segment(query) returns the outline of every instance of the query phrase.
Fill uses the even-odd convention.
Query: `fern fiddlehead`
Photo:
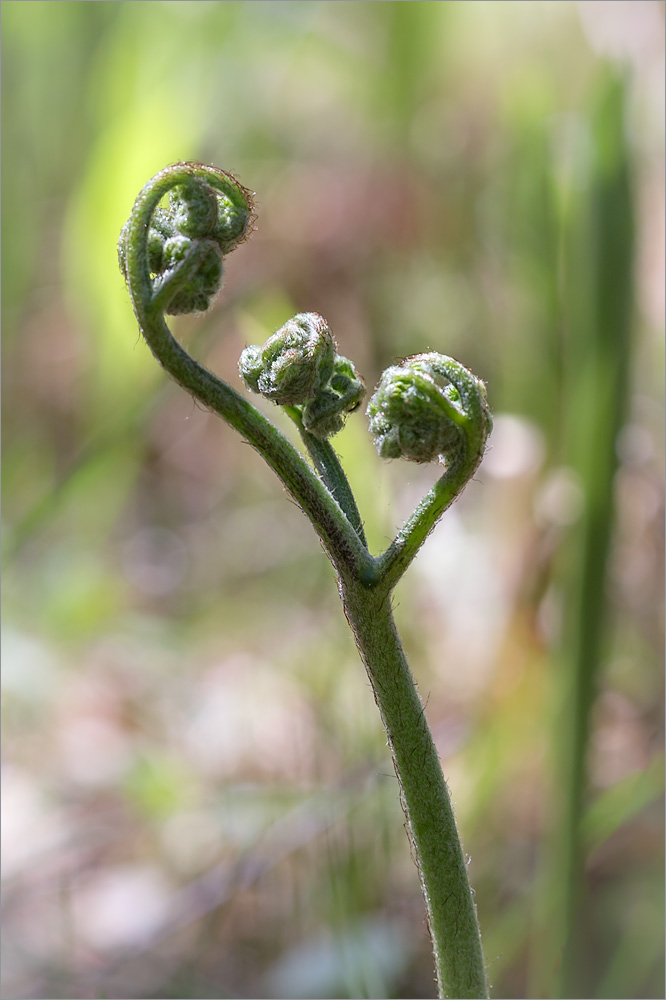
[[[319,315],[311,313],[297,315],[290,320],[260,347],[253,345],[243,350],[239,362],[239,371],[247,387],[280,405],[301,406],[302,420],[304,428],[316,437],[325,440],[343,429],[345,416],[358,408],[365,393],[365,387],[352,362],[336,353],[336,345],[326,321]]]
[[[401,365],[387,368],[368,406],[370,425],[379,454],[386,458],[402,457],[415,462],[437,461],[444,465],[443,475],[424,498],[380,559],[380,571],[389,588],[397,582],[443,513],[473,476],[483,456],[492,425],[484,383],[456,361],[443,355],[428,353],[406,359]]]
[[[250,232],[254,218],[251,193],[229,174],[212,166],[179,162],[159,172],[141,191],[119,238],[119,261],[142,333],[155,357],[178,383],[237,430],[268,462],[311,522],[337,572],[341,599],[385,726],[421,880],[432,939],[441,997],[487,997],[487,985],[477,919],[455,821],[434,743],[392,617],[390,599],[392,589],[449,503],[457,496],[480,463],[491,424],[483,383],[454,360],[434,353],[418,355],[386,370],[368,406],[371,430],[381,457],[442,462],[443,475],[380,557],[370,555],[353,493],[328,439],[341,429],[348,414],[359,408],[365,387],[352,362],[340,355],[325,319],[311,312],[293,317],[262,346],[251,345],[240,355],[239,370],[246,387],[281,406],[298,427],[316,471],[312,469],[274,425],[234,389],[190,356],[171,335],[163,316],[206,311],[223,283],[224,259]]]
[[[336,353],[337,347],[327,323],[320,315],[311,313],[294,316],[261,346],[251,345],[243,351],[239,360],[239,374],[249,389],[282,406],[296,424],[313,461],[324,482],[344,511],[364,546],[366,542],[362,522],[352,492],[328,439],[342,429],[346,415],[358,408],[365,393],[365,386],[350,360]]]

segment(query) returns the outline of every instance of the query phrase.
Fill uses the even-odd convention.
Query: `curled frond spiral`
[[[384,458],[402,458],[421,463],[439,460],[449,466],[455,466],[461,458],[475,451],[481,459],[491,424],[484,383],[461,365],[449,357],[432,352],[413,356],[385,370],[367,408],[372,433],[379,455]]]
[[[280,405],[302,407],[301,415],[304,428],[317,438],[325,439],[342,429],[346,414],[358,408],[365,391],[364,383],[350,360],[336,353],[336,344],[326,321],[316,313],[304,313],[293,317],[261,346],[251,345],[242,352],[239,362],[239,371],[247,387]]]
[[[288,321],[261,346],[252,345],[243,351],[239,360],[239,371],[247,387],[280,405],[301,405],[314,396],[328,381],[333,372],[335,356],[335,343],[325,320],[316,313],[298,314]]]
[[[229,253],[246,237],[253,218],[251,194],[229,174],[219,169],[198,164],[180,163],[163,171],[152,180],[150,204],[142,203],[147,189],[140,195],[132,215],[121,231],[118,247],[120,268],[130,287],[128,244],[137,215],[137,208],[142,207],[141,255],[142,283],[146,292],[146,282],[152,297],[164,292],[164,312],[172,315],[207,311],[221,287],[223,276],[223,256]],[[168,207],[159,207],[159,200],[168,193]]]

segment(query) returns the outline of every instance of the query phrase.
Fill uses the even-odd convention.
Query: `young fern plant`
[[[392,617],[391,592],[444,511],[460,493],[481,462],[491,425],[484,384],[456,361],[436,353],[419,354],[385,370],[368,405],[370,428],[381,457],[443,464],[442,475],[381,556],[371,556],[353,494],[329,438],[342,428],[346,415],[360,406],[365,387],[352,362],[338,354],[326,320],[312,312],[293,317],[263,345],[245,348],[238,364],[245,385],[283,408],[298,429],[315,470],[272,423],[243,396],[191,357],[170,333],[164,315],[206,311],[222,284],[224,257],[248,236],[254,218],[251,194],[233,176],[212,166],[179,162],[160,171],[142,189],[119,239],[119,259],[140,329],[155,357],[175,380],[204,405],[218,414],[263,456],[313,526],[337,574],[340,597],[385,726],[426,906],[440,997],[483,998],[489,996],[476,911],[449,795],[428,723]],[[169,208],[159,205],[168,194]]]

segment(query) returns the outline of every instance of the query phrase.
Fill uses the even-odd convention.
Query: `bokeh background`
[[[2,3],[4,568],[3,997],[433,997],[435,990],[422,902],[379,717],[337,599],[333,574],[308,524],[255,453],[165,378],[140,339],[116,262],[116,237],[142,184],[168,162],[196,158],[231,170],[258,195],[258,231],[229,258],[225,288],[212,313],[172,324],[189,349],[239,389],[236,358],[298,311],[320,311],[371,387],[394,358],[430,349],[451,354],[485,380],[496,420],[491,446],[475,480],[439,525],[397,591],[397,616],[455,800],[495,997],[663,997],[663,619],[664,5],[660,2],[9,2]],[[334,441],[354,486],[373,550],[379,552],[434,479],[437,469],[378,461],[361,410]]]

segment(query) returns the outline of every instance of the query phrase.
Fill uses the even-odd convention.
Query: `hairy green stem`
[[[461,461],[443,474],[424,498],[398,533],[395,539],[378,560],[380,573],[384,581],[391,587],[395,585],[411,562],[441,516],[461,492],[471,476],[469,464]],[[474,468],[479,464],[476,460]]]
[[[303,425],[300,408],[293,406],[285,406],[284,409],[296,425],[317,470],[366,548],[367,544],[362,520],[352,491],[338,457],[328,440],[323,440],[308,432]]]
[[[349,361],[336,355],[329,383],[319,387],[324,402],[313,434],[305,428],[300,407],[282,404],[298,428],[319,476],[314,472],[278,429],[241,395],[191,357],[172,336],[164,320],[164,312],[195,311],[221,280],[221,259],[246,233],[230,209],[251,212],[251,195],[223,170],[182,162],[164,170],[145,186],[121,235],[119,254],[139,325],[153,354],[171,376],[198,400],[224,418],[260,453],[310,520],[336,570],[341,598],[385,725],[425,899],[441,997],[482,998],[488,995],[478,922],[449,796],[432,736],[391,615],[391,591],[444,510],[461,491],[481,460],[490,424],[483,385],[453,360],[436,354],[419,355],[386,372],[369,408],[387,458],[403,453],[419,462],[444,455],[445,473],[381,558],[369,554],[358,508],[339,460],[325,437],[343,425],[339,413],[356,407],[362,385]],[[155,214],[163,195],[178,186],[172,214]],[[312,313],[298,318],[296,341],[303,322],[323,331],[326,322]],[[210,216],[212,192],[221,192],[226,200],[214,220]],[[286,350],[293,351],[294,339],[285,338]],[[192,216],[183,215],[182,205],[192,206]],[[229,235],[228,218],[237,228]],[[249,348],[251,369],[255,348]]]
[[[369,592],[363,587],[342,585],[342,597],[344,610],[369,677],[386,732],[424,894],[433,946],[440,997],[461,998],[488,997],[488,990],[476,910],[449,795],[432,735],[392,616],[390,591],[383,585]]]

